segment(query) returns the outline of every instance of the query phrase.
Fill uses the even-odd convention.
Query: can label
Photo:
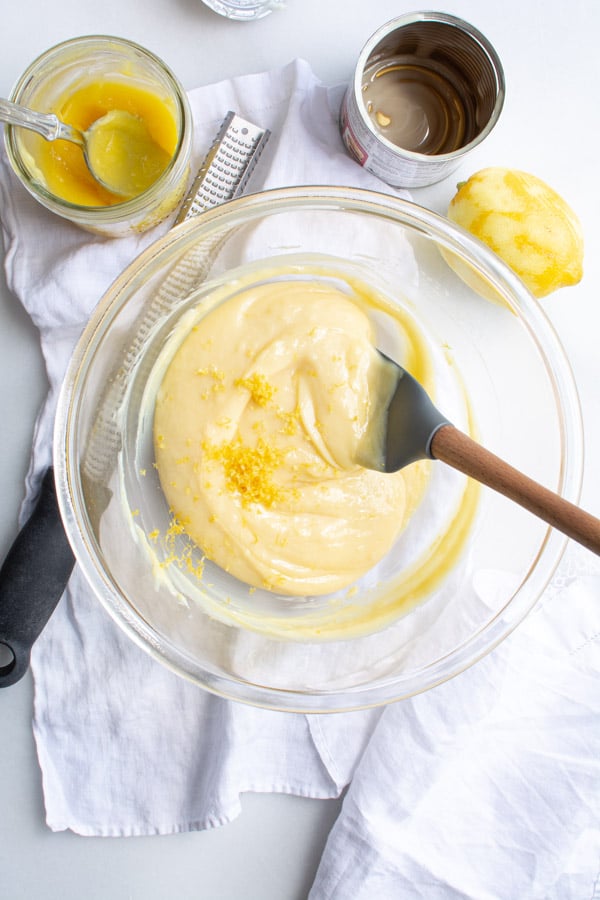
[[[351,90],[349,89],[344,97],[341,110],[341,125],[342,137],[345,144],[352,156],[359,162],[361,166],[365,166],[368,159],[368,154],[359,141],[355,129],[351,126],[351,117],[348,110],[348,105],[352,101]],[[356,115],[352,119],[356,120]]]

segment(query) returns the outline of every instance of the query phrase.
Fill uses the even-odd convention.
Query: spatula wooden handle
[[[600,555],[600,520],[536,482],[483,447],[452,425],[444,425],[437,430],[431,442],[431,452],[432,456],[504,495],[593,552]]]

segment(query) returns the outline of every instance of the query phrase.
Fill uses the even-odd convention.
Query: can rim
[[[386,147],[402,157],[411,160],[436,164],[458,160],[484,140],[496,124],[504,104],[506,89],[504,71],[501,61],[495,49],[485,35],[469,22],[451,14],[434,11],[418,11],[398,16],[379,27],[369,38],[360,51],[353,78],[352,86],[358,112],[363,123],[374,136]],[[391,141],[375,128],[361,100],[362,88],[362,78],[366,63],[371,53],[384,37],[400,27],[419,22],[437,22],[459,28],[465,32],[479,44],[491,62],[496,86],[496,100],[488,121],[482,130],[471,141],[457,149],[447,153],[427,154],[403,148]]]

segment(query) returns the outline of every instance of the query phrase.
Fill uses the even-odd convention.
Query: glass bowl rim
[[[169,669],[216,695],[260,707],[300,713],[328,713],[381,706],[424,692],[460,674],[500,644],[534,607],[560,562],[567,540],[561,533],[548,527],[534,562],[500,612],[480,630],[443,657],[412,672],[346,689],[309,691],[275,688],[212,671],[166,640],[150,626],[114,588],[82,525],[78,510],[81,505],[75,454],[71,452],[81,391],[91,361],[120,309],[135,295],[136,280],[173,253],[193,244],[199,235],[206,238],[239,224],[246,224],[266,214],[288,212],[299,209],[349,210],[388,218],[400,225],[408,226],[462,257],[488,278],[520,316],[545,363],[560,418],[561,466],[558,492],[573,502],[579,501],[583,475],[583,430],[579,398],[571,366],[554,328],[539,303],[509,267],[483,243],[450,220],[411,201],[365,189],[316,185],[267,190],[244,196],[203,212],[200,217],[181,223],[153,243],[128,265],[100,299],[74,350],[58,398],[53,451],[58,501],[63,523],[86,580],[106,611],[134,642]]]

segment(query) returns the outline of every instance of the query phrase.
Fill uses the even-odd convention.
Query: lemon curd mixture
[[[49,191],[71,203],[88,207],[110,206],[136,196],[152,184],[166,168],[176,149],[178,134],[175,110],[169,100],[128,80],[120,80],[86,83],[65,93],[54,102],[51,111],[63,121],[85,131],[102,117],[109,116],[96,135],[93,148],[95,169],[106,176],[106,181],[112,185],[121,181],[129,185],[122,193],[114,194],[94,179],[87,166],[81,147],[63,140],[48,142],[34,134],[37,143],[31,145],[36,167],[43,182]],[[138,125],[116,128],[119,113],[128,113]]]
[[[358,288],[354,296],[325,280],[272,281],[245,288],[201,317],[176,348],[157,394],[154,419],[154,449],[160,481],[171,511],[171,534],[184,531],[201,550],[205,558],[247,584],[279,594],[314,597],[348,589],[376,566],[395,544],[423,499],[432,465],[424,460],[391,475],[364,468],[357,463],[374,434],[366,427],[376,413],[381,388],[371,304],[375,297]],[[475,509],[472,503],[454,521],[449,533],[435,536],[440,549],[437,566],[427,559],[409,576],[412,603],[456,562]],[[411,317],[398,309],[395,316],[400,327],[403,363],[427,389],[433,390],[433,371],[425,341]],[[360,631],[373,627],[369,613],[349,614]],[[401,591],[392,603],[402,607]],[[302,632],[301,622],[296,622],[295,637]],[[203,566],[193,572],[202,581]],[[347,610],[335,619],[349,618]]]

